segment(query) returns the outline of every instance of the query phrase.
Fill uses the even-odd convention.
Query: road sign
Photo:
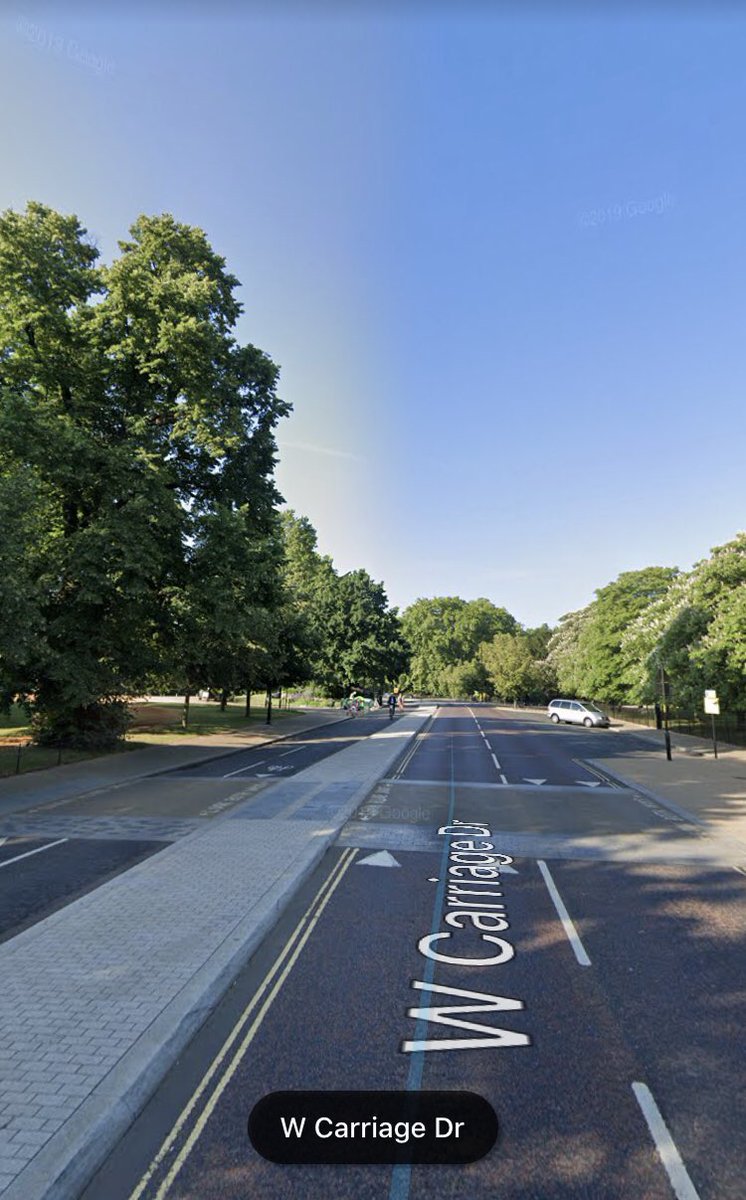
[[[706,690],[704,696],[704,709],[705,713],[716,715],[720,713],[719,699],[715,690]]]

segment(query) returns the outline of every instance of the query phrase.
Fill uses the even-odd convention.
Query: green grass
[[[8,713],[0,712],[0,740],[9,737],[31,737],[31,730],[29,719],[25,710],[17,705],[12,705]]]
[[[252,703],[250,719],[245,717],[245,702],[229,703],[223,713],[218,703],[190,702],[189,721],[187,728],[183,726],[184,702],[155,703],[151,706],[147,705],[138,706],[137,718],[128,735],[130,739],[163,741],[164,737],[195,736],[224,733],[229,734],[238,734],[256,730],[266,723],[266,706]],[[279,721],[295,714],[297,710],[276,707],[273,703],[272,710],[272,722]]]

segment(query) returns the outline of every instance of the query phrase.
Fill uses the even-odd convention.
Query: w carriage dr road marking
[[[0,868],[10,865],[23,859],[50,849],[56,846],[68,841],[66,837],[53,842],[4,861],[0,863]]]

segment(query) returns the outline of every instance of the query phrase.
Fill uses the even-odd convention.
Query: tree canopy
[[[278,496],[272,477],[275,460],[274,426],[290,409],[277,395],[278,368],[260,349],[238,343],[232,332],[242,309],[234,294],[238,284],[201,231],[166,216],[138,218],[112,266],[97,267],[98,254],[76,217],[66,217],[33,202],[25,212],[0,215],[0,485],[5,495],[17,486],[28,503],[12,506],[6,538],[15,557],[14,596],[6,612],[12,643],[20,595],[29,596],[29,614],[22,620],[28,651],[9,653],[4,630],[3,688],[31,701],[43,729],[51,736],[84,741],[117,724],[118,699],[166,669],[182,671],[186,682],[223,682],[226,661],[262,638],[263,617],[274,588],[273,522]]]

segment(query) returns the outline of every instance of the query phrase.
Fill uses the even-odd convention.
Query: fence
[[[707,739],[712,738],[712,718],[703,713],[692,713],[674,706],[668,706],[668,724],[671,731]],[[715,727],[718,741],[733,745],[746,747],[746,713],[724,713],[715,717]],[[613,717],[656,728],[656,715],[654,706],[620,706],[600,705]]]
[[[83,751],[66,748],[60,745],[39,746],[28,740],[0,739],[0,778],[76,761],[91,756]]]

